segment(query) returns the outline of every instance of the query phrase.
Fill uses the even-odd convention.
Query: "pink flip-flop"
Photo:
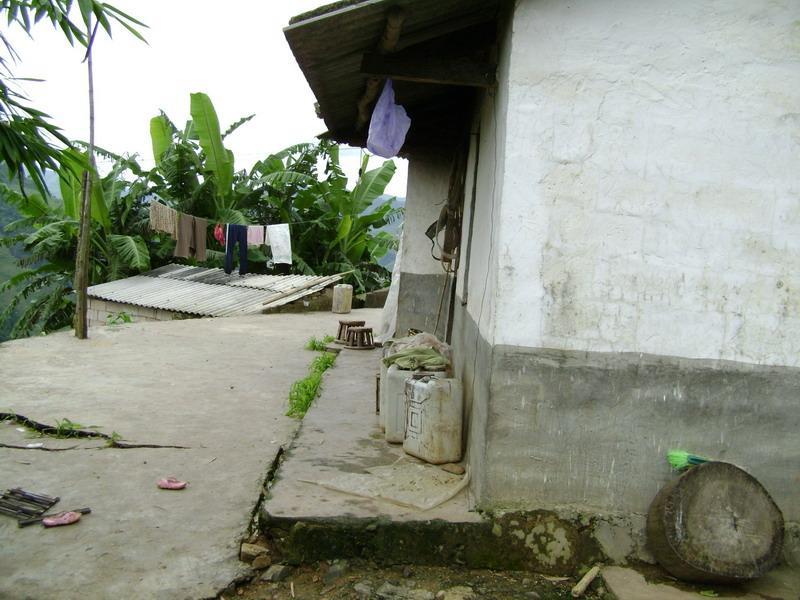
[[[183,489],[187,486],[187,482],[181,481],[173,477],[168,477],[170,478],[158,479],[157,486],[162,489],[173,490],[179,490]]]
[[[42,519],[42,524],[46,527],[53,527],[73,524],[81,519],[81,512],[70,511],[66,511]]]

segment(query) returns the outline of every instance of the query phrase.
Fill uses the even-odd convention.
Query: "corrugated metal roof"
[[[235,274],[227,274],[222,270],[171,264],[137,276],[93,286],[88,289],[89,297],[134,305],[195,315],[216,317],[254,314],[286,304],[319,291],[341,279],[344,275],[320,276],[288,275],[284,276],[250,274],[242,276]]]

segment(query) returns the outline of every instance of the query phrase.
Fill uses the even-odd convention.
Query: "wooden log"
[[[476,60],[472,58],[459,56],[445,57],[432,56],[423,61],[418,56],[384,55],[372,53],[364,55],[362,59],[361,72],[376,77],[415,82],[445,85],[455,85],[488,88],[495,84],[495,66],[488,62]]]
[[[595,566],[590,569],[572,589],[571,594],[573,598],[577,598],[581,597],[589,586],[600,572],[600,566]]]
[[[782,514],[770,496],[757,480],[736,466],[721,462],[711,462],[694,467],[662,488],[653,501],[648,512],[647,527],[648,546],[659,563],[675,577],[688,581],[728,584],[741,582],[760,577],[776,565],[781,556],[784,533],[784,523]]]

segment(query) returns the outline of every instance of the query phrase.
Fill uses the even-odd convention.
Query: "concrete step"
[[[588,532],[588,524],[561,518],[547,510],[490,517],[471,511],[466,489],[437,507],[423,510],[383,499],[347,493],[319,485],[320,481],[367,473],[406,461],[417,461],[405,455],[401,446],[385,443],[375,411],[375,376],[379,366],[379,351],[355,351],[344,349],[324,378],[322,394],[306,415],[298,435],[286,453],[260,512],[260,527],[286,561],[295,564],[335,558],[366,558],[379,564],[464,565],[472,568],[521,569],[556,575],[573,575],[581,566],[593,563],[603,555]],[[442,470],[431,466],[434,475]]]

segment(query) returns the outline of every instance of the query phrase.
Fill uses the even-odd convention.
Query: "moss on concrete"
[[[302,564],[338,558],[358,558],[370,560],[380,565],[410,564],[427,565],[461,565],[471,568],[526,570],[555,575],[573,575],[584,565],[591,564],[602,558],[598,545],[590,536],[589,529],[578,522],[565,520],[548,511],[536,511],[525,513],[511,513],[477,522],[454,523],[438,520],[401,522],[378,519],[359,519],[343,518],[320,521],[278,521],[265,514],[262,521],[265,533],[272,539],[276,550],[289,564]]]

